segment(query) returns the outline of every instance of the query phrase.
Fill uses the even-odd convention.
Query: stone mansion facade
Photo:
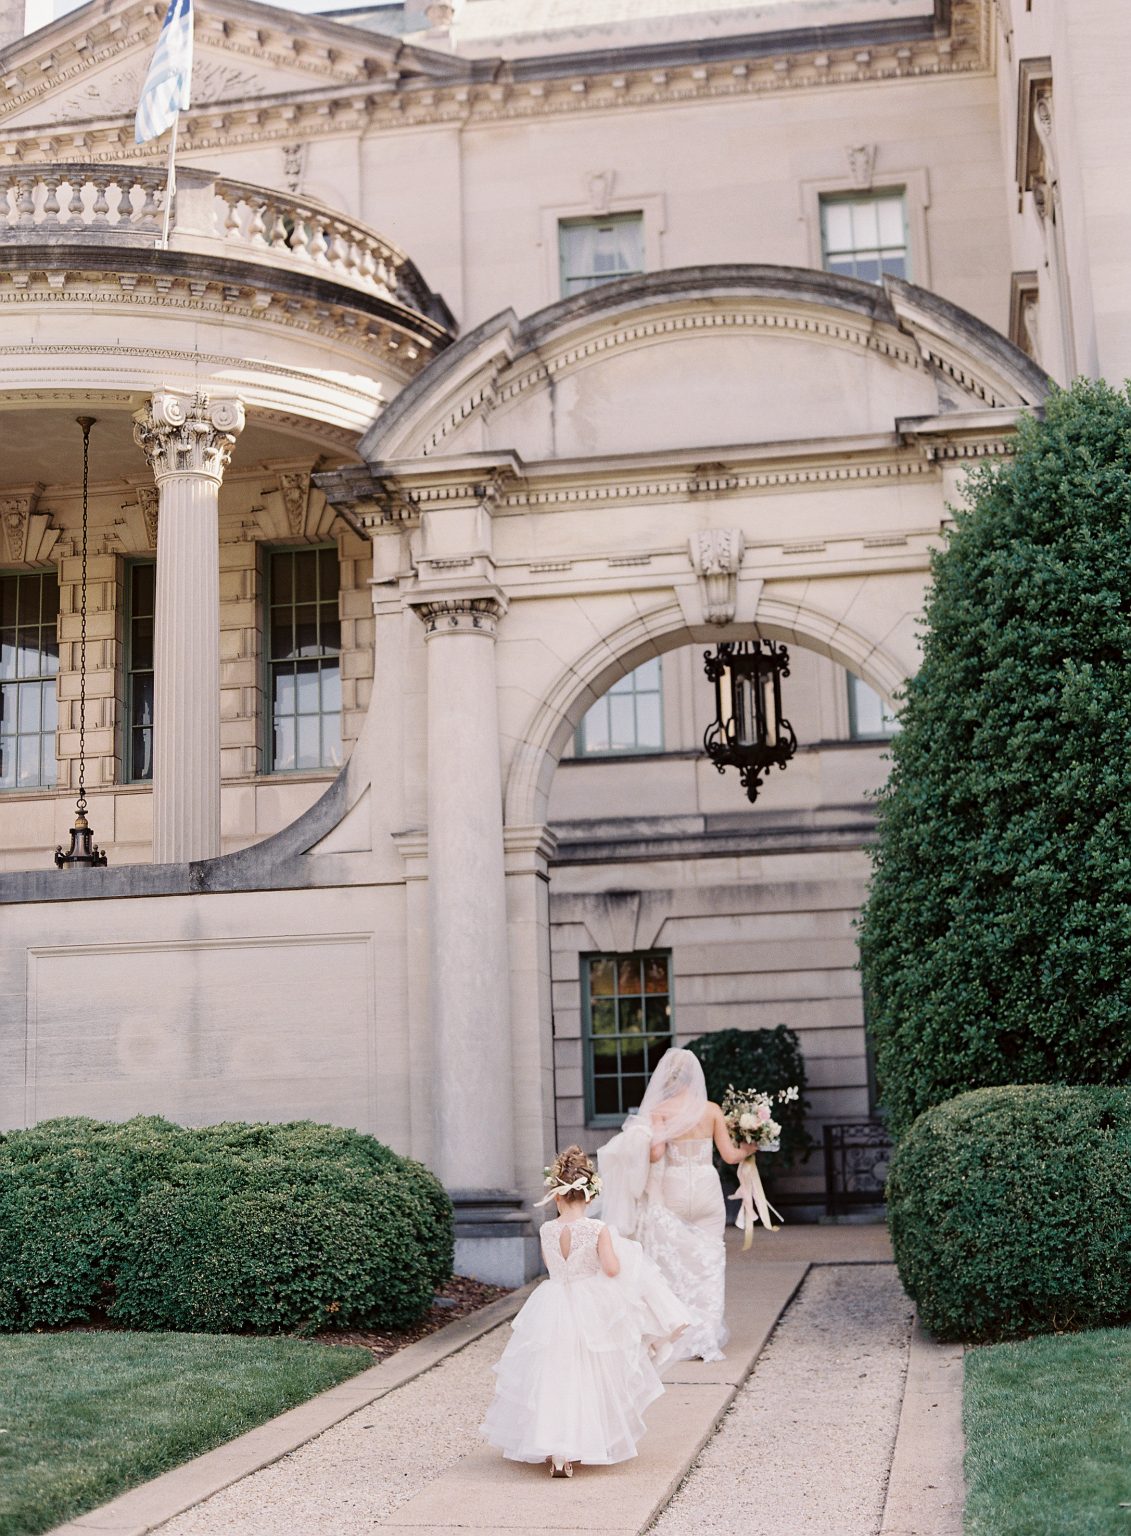
[[[148,0],[96,0],[24,36],[22,4],[0,3],[0,1128],[65,1115],[320,1119],[365,1128],[437,1169],[458,1198],[463,1268],[514,1280],[528,1252],[523,1208],[555,1143],[597,1144],[632,1105],[657,1054],[713,1028],[791,1025],[805,1049],[813,1129],[875,1114],[852,924],[865,894],[873,813],[930,568],[970,464],[1008,453],[1019,414],[1080,372],[1121,382],[1131,366],[1128,211],[1121,154],[1131,16],[1113,0],[404,0],[306,16],[245,0],[200,0],[192,108],[183,116],[168,245],[162,248],[166,142],[135,147],[132,114],[164,9]],[[764,637],[790,646],[784,701],[801,746],[753,804],[700,750],[713,707],[702,654],[720,641]],[[55,870],[75,810],[80,756],[103,869]],[[814,1214],[825,1195],[819,1157],[783,1187]],[[85,513],[82,417],[90,418]]]

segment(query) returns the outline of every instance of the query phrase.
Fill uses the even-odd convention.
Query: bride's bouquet
[[[723,1097],[721,1108],[732,1139],[739,1147],[748,1147],[751,1153],[776,1151],[780,1149],[781,1126],[773,1117],[774,1102],[787,1103],[795,1101],[800,1095],[797,1087],[786,1088],[775,1095],[749,1090],[737,1090],[730,1084]]]

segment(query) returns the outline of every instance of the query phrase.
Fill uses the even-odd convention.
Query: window
[[[591,955],[582,957],[583,1030],[585,1043],[588,1111],[590,1119],[620,1119],[641,1102],[649,1075],[673,1041],[670,990],[670,956],[666,951],[620,955]]]
[[[341,678],[340,669],[339,570],[337,549],[329,548],[272,551],[268,567],[268,694],[271,704],[270,770],[278,772],[316,770],[341,764]]]
[[[136,561],[127,566],[127,617],[126,684],[127,736],[125,746],[126,779],[136,782],[151,780],[153,775],[154,674],[153,667],[154,643],[155,583],[156,566],[153,561]]]
[[[906,278],[909,274],[907,227],[904,193],[900,191],[860,197],[830,196],[820,198],[822,258],[824,270],[876,283],[886,274]]]
[[[570,219],[559,221],[559,255],[562,297],[567,297],[615,279],[641,274],[644,270],[644,243],[643,214],[625,213],[599,218]]]
[[[55,786],[57,776],[55,735],[58,719],[56,680],[59,668],[59,651],[57,625],[59,604],[58,582],[55,573],[11,573],[0,577],[0,789],[25,789]]]
[[[616,682],[587,712],[578,728],[576,749],[579,756],[600,756],[663,751],[661,672],[661,661],[657,658],[647,662]]]
[[[888,709],[881,696],[854,674],[848,674],[850,735],[854,739],[890,739],[899,729],[898,717]]]

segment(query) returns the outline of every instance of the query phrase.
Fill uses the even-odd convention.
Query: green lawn
[[[967,1494],[965,1536],[1131,1536],[1131,1498],[1131,1328],[1113,1328],[971,1349],[965,1354],[965,1409]]]
[[[35,1536],[337,1384],[373,1363],[369,1351],[290,1340],[186,1334],[70,1331],[61,1333],[0,1336],[0,1536]]]

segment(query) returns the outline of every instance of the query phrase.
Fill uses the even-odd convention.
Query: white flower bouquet
[[[774,1095],[751,1090],[737,1090],[730,1084],[723,1097],[721,1108],[732,1139],[739,1147],[748,1147],[751,1153],[776,1151],[780,1149],[781,1125],[772,1117],[775,1103],[795,1102],[800,1095],[797,1087],[787,1088]]]

